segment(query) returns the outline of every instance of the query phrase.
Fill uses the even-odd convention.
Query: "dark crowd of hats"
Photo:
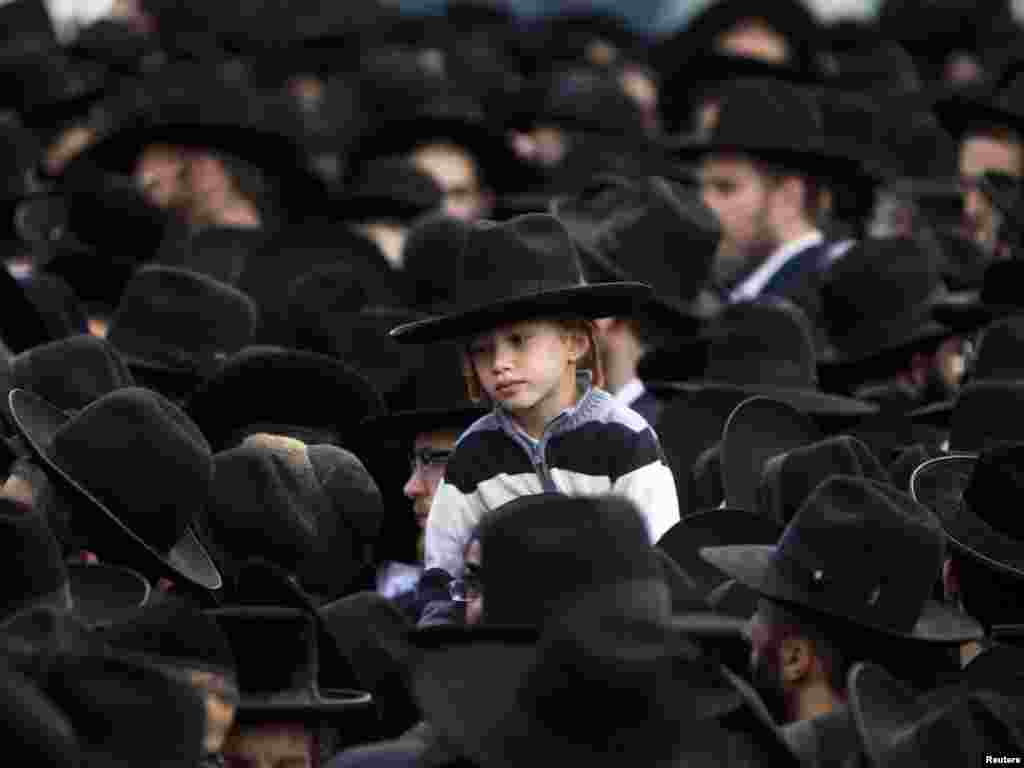
[[[21,765],[78,768],[440,768],[444,766],[966,766],[1021,763],[1024,747],[1024,37],[1007,1],[884,0],[874,19],[825,24],[797,0],[717,0],[676,31],[652,37],[606,9],[524,19],[499,1],[451,0],[431,16],[402,13],[381,0],[117,0],[103,18],[70,30],[42,0],[0,3],[0,501],[0,725]],[[679,518],[653,542],[646,521],[657,515],[620,496],[543,493],[517,497],[483,515],[454,571],[424,565],[424,529],[459,435],[490,412],[469,381],[466,339],[514,320],[569,316],[586,319],[605,390],[651,425],[678,494]],[[615,447],[591,440],[595,466]]]

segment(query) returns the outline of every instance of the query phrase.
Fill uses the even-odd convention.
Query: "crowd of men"
[[[0,588],[0,723],[26,766],[266,768],[396,766],[964,766],[1019,763],[1024,752],[1024,31],[1005,0],[884,0],[876,20],[823,24],[797,0],[717,0],[673,33],[652,39],[608,11],[574,9],[547,19],[521,19],[499,2],[451,0],[441,15],[411,16],[375,0],[120,0],[94,24],[69,30],[41,0],[0,4],[0,368],[0,549],[9,568]],[[547,296],[546,313],[630,285],[636,299],[586,324],[579,362],[636,432],[655,436],[643,461],[665,486],[648,496],[617,493],[619,438],[576,439],[573,476],[544,464],[545,437],[519,435],[526,452],[501,461],[481,424],[504,423],[465,337],[430,345],[399,343],[468,311],[498,324],[515,303]],[[483,458],[445,473],[465,434],[510,493],[452,535],[448,502]]]

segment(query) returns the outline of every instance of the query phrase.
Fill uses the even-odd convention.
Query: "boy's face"
[[[506,325],[472,339],[469,345],[469,355],[482,387],[492,401],[501,405],[525,422],[523,426],[541,425],[576,402],[575,364],[587,350],[587,339],[582,334],[572,333],[550,321],[526,321]]]

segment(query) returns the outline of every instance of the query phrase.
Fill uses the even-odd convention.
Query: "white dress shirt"
[[[738,285],[730,294],[730,301],[752,300],[758,298],[766,285],[788,262],[804,250],[819,245],[825,241],[821,231],[815,230],[806,235],[782,245],[767,259]]]

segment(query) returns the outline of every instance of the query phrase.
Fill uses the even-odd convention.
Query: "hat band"
[[[923,600],[914,605],[902,600],[896,605],[886,598],[892,591],[906,594],[904,590],[884,590],[887,579],[857,581],[851,578],[851,569],[830,568],[828,563],[820,561],[797,543],[795,536],[790,535],[784,537],[776,551],[773,563],[777,574],[783,581],[799,590],[808,600],[797,600],[804,603],[810,608],[840,615],[866,626],[900,634],[908,634],[913,630],[923,607]]]
[[[549,279],[527,280],[499,279],[475,280],[462,282],[458,291],[458,305],[465,310],[498,303],[530,298],[535,294],[578,288],[586,284],[582,279],[574,281],[567,279]],[[571,307],[566,307],[567,311],[571,311]]]

